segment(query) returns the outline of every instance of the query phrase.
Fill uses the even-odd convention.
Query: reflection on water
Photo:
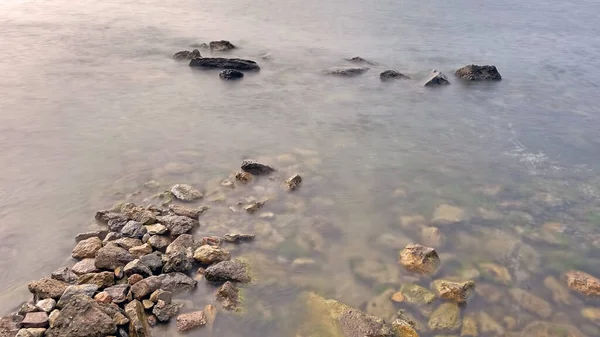
[[[306,289],[384,317],[403,308],[423,324],[422,337],[439,334],[427,329],[427,320],[441,301],[424,305],[393,301],[380,295],[413,283],[429,289],[430,281],[405,271],[397,264],[398,250],[413,241],[436,247],[443,264],[435,278],[458,280],[475,279],[478,291],[460,312],[464,326],[475,320],[480,336],[500,336],[511,331],[558,337],[569,328],[538,325],[537,320],[574,325],[586,336],[600,335],[592,308],[600,303],[567,290],[561,274],[574,268],[599,276],[600,201],[598,117],[595,96],[600,40],[593,14],[598,12],[598,3],[482,3],[382,2],[305,2],[298,4],[236,2],[235,6],[214,1],[81,2],[8,0],[0,3],[0,47],[6,52],[0,63],[0,163],[0,269],[8,272],[0,273],[0,314],[15,309],[28,295],[25,284],[69,263],[75,234],[97,226],[91,218],[96,210],[126,199],[140,203],[173,183],[193,183],[208,193],[202,203],[211,205],[197,234],[221,235],[230,230],[256,232],[258,241],[231,250],[251,261],[257,281],[244,287],[244,312],[232,314],[219,313],[213,336],[297,336],[296,296]],[[219,82],[216,72],[198,72],[170,59],[170,55],[194,43],[227,38],[241,47],[231,55],[258,60],[262,70],[238,83]],[[301,189],[285,194],[278,182],[264,179],[230,190],[219,183],[248,156],[277,166],[280,179],[297,172],[305,178]],[[452,85],[428,91],[418,85],[432,67],[450,74],[458,67],[471,62],[496,64],[505,79],[499,83],[463,84],[452,79]],[[320,76],[323,69],[346,64],[342,59],[359,55],[379,63],[359,78],[343,79]],[[270,199],[261,211],[253,216],[228,208],[247,196]],[[201,308],[212,299],[213,287],[203,283],[186,299],[188,307]],[[392,67],[412,77],[410,81],[380,83],[378,73]],[[461,222],[437,224],[440,216],[460,217]],[[161,182],[158,191],[143,187],[150,180]],[[156,328],[157,334],[172,335],[170,326]]]

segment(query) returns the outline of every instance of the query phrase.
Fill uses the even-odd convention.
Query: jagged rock
[[[129,335],[132,337],[151,337],[150,329],[144,309],[140,301],[134,300],[125,306],[125,313],[130,322],[129,323]]]
[[[432,248],[413,243],[408,245],[400,252],[399,261],[407,270],[432,275],[436,273],[440,264],[440,260],[436,251]]]
[[[121,218],[112,219],[108,221],[108,228],[110,232],[118,232],[120,233],[121,229],[130,221],[128,218],[123,215],[123,217]],[[110,239],[106,238],[110,235],[113,236],[109,233],[105,239],[103,240],[106,241]]]
[[[253,161],[254,160],[244,160],[241,165],[241,169],[244,171],[254,175],[266,175],[271,173],[275,171],[276,170],[267,165]]]
[[[384,320],[388,321],[395,315],[396,311],[394,304],[391,299],[394,293],[394,289],[389,289],[385,291],[374,297],[367,302],[365,310],[367,314],[377,317],[383,318]]]
[[[265,201],[255,201],[257,202],[253,202],[245,206],[244,205],[244,210],[245,210],[249,213],[254,213],[259,209],[265,204]]]
[[[401,286],[399,293],[403,296],[400,297],[397,293],[393,295],[392,299],[395,297],[403,299],[396,302],[401,302],[405,301],[409,303],[418,304],[428,304],[434,301],[436,297],[434,293],[433,293],[428,289],[415,284],[407,283]]]
[[[472,64],[474,65],[468,65],[458,69],[455,73],[456,76],[463,79],[472,81],[493,80],[501,80],[502,78],[495,66],[491,65],[487,65],[481,66]]]
[[[196,311],[193,312],[182,314],[177,317],[177,328],[179,332],[185,332],[197,327],[204,326],[206,323],[206,317],[203,311]]]
[[[236,180],[241,182],[245,184],[251,181],[252,179],[252,177],[250,173],[242,171],[239,171],[235,173],[235,176]]]
[[[23,316],[30,312],[34,312],[38,310],[34,303],[29,302],[25,302],[20,308],[18,312],[18,314]]]
[[[111,303],[113,300],[111,296],[107,293],[103,291],[97,294],[93,297],[97,302],[107,304]]]
[[[131,220],[133,221],[128,221],[125,226],[121,229],[121,233],[122,233],[124,237],[134,238],[137,239],[141,239],[143,236],[147,231],[146,227],[140,222],[135,221]]]
[[[176,215],[177,215],[189,217],[193,219],[198,219],[199,216],[207,210],[210,208],[206,206],[202,206],[198,208],[190,208],[179,205],[170,205],[168,209]]]
[[[155,303],[149,300],[141,300],[142,304],[145,310],[149,310],[153,308]]]
[[[112,220],[119,219],[125,219],[126,221],[126,216],[120,213],[111,211],[109,210],[101,210],[103,211],[98,211],[95,216],[95,219],[106,223]]]
[[[371,65],[375,65],[375,63],[367,60],[359,56],[354,56],[356,57],[349,58],[345,60],[352,63],[366,64]]]
[[[142,244],[142,245],[130,248],[129,251],[135,258],[140,258],[148,254],[152,253],[152,246],[148,243],[147,243]]]
[[[163,255],[163,273],[177,272],[181,272],[185,273],[192,269],[193,260],[186,251],[175,251]]]
[[[66,267],[63,267],[56,270],[51,274],[51,278],[59,281],[71,284],[75,283],[77,281],[78,277],[70,268]]]
[[[587,296],[600,296],[600,280],[597,278],[587,273],[580,271],[570,271],[564,274],[567,284],[569,288]]]
[[[155,249],[160,251],[164,251],[171,243],[171,239],[167,237],[159,235],[152,235],[148,241],[148,245],[149,244]]]
[[[56,319],[57,319],[60,313],[60,310],[56,309],[49,314],[49,327],[51,328],[55,326]]]
[[[142,263],[140,259],[136,259],[125,265],[125,266],[123,270],[126,276],[130,276],[134,274],[139,274],[143,276],[143,277],[147,277],[153,275],[153,274],[149,267]]]
[[[197,261],[204,264],[211,264],[223,261],[230,260],[230,253],[221,248],[208,245],[204,245],[195,250],[193,257]]]
[[[161,223],[166,226],[169,230],[172,236],[177,236],[186,233],[190,231],[194,228],[198,226],[198,221],[191,218],[185,216],[171,215],[159,217]]]
[[[56,302],[54,299],[50,298],[49,298],[37,302],[35,306],[36,306],[36,308],[47,313],[50,313],[56,306]]]
[[[134,259],[132,255],[125,249],[114,244],[109,244],[99,249],[96,255],[95,262],[95,266],[100,269],[108,269],[113,270],[118,267],[121,267],[132,261]]]
[[[169,321],[171,317],[173,317],[177,315],[182,305],[175,303],[168,303],[162,300],[158,300],[152,311],[152,312],[156,317],[158,321],[163,322]]]
[[[143,280],[144,279],[143,276],[142,276],[138,274],[134,274],[130,276],[127,279],[128,284],[132,286],[137,283]]]
[[[240,79],[244,77],[244,73],[238,70],[230,69],[225,69],[220,72],[219,75],[220,78],[226,80],[233,80]]]
[[[202,242],[196,239],[191,235],[187,234],[183,234],[176,239],[167,247],[166,252],[168,254],[176,252],[183,251],[187,252],[190,258],[193,256],[193,252],[201,246]]]
[[[431,315],[429,320],[428,325],[431,330],[458,330],[461,326],[461,319],[460,310],[457,304],[448,302],[441,304]]]
[[[131,292],[134,298],[138,300],[141,300],[153,292],[157,290],[161,287],[161,276],[150,276],[149,278],[143,279],[136,283],[131,286]]]
[[[357,68],[338,68],[325,71],[325,74],[328,75],[344,77],[353,77],[358,76],[363,74],[369,70],[369,68],[365,67],[361,67]]]
[[[114,323],[118,326],[125,325],[129,323],[129,319],[123,314],[121,312],[117,312],[113,318]]]
[[[180,51],[174,54],[173,57],[176,60],[190,60],[196,58],[200,58],[202,57],[199,50],[197,49],[192,50],[194,51]]]
[[[121,208],[121,212],[129,219],[133,221],[139,222],[143,225],[149,225],[157,222],[156,214],[152,211],[141,206],[137,206],[132,203],[125,203]]]
[[[153,252],[153,253],[145,255],[140,258],[141,263],[142,263],[150,269],[153,274],[158,274],[162,271],[163,263],[162,258],[163,254],[159,252]]]
[[[385,263],[377,259],[368,259],[360,256],[350,258],[349,263],[351,271],[359,280],[370,284],[372,283],[377,286],[394,284],[399,278],[399,274],[397,268],[391,268]]]
[[[414,327],[412,325],[405,321],[401,319],[397,319],[392,322],[392,327],[397,336],[404,337],[419,337],[418,333],[416,332]]]
[[[64,282],[49,278],[43,278],[39,280],[28,283],[28,289],[34,296],[38,300],[49,298],[58,299],[63,293],[68,286],[68,284]]]
[[[77,234],[74,241],[79,242],[93,237],[97,237],[103,240],[105,240],[104,239],[108,233],[108,230],[104,229],[100,230],[99,230],[82,233]]]
[[[538,315],[543,318],[547,318],[551,316],[552,312],[552,308],[550,304],[544,300],[522,289],[517,288],[509,289],[509,292],[515,301],[522,307],[530,312]]]
[[[155,223],[157,224],[148,225],[146,226],[147,232],[148,234],[153,235],[161,235],[166,233],[168,229],[167,228],[167,227],[159,223]]]
[[[57,308],[61,309],[68,304],[69,301],[74,297],[78,295],[83,295],[91,298],[98,289],[98,286],[94,284],[85,284],[83,285],[71,285],[67,287],[57,303]]]
[[[170,273],[156,276],[151,276],[138,282],[131,287],[131,291],[135,299],[142,299],[151,294],[156,290],[161,289],[174,293],[180,292],[193,289],[196,285],[197,282],[186,275],[182,273]]]
[[[228,281],[221,286],[217,292],[216,297],[217,301],[219,301],[225,309],[230,310],[236,310],[238,306],[239,302],[239,290],[236,285]]]
[[[189,64],[190,67],[210,68],[227,69],[231,69],[243,71],[257,71],[261,69],[256,62],[250,60],[246,60],[237,58],[197,58],[191,60]]]
[[[45,328],[26,328],[28,329],[23,328],[25,329],[21,329],[16,333],[15,337],[43,337],[46,330]],[[4,336],[0,334],[0,336]]]
[[[445,85],[450,84],[446,76],[443,73],[433,70],[429,78],[425,83],[424,85],[425,87],[430,86],[441,85]]]
[[[0,317],[0,336],[5,337],[13,337],[18,331],[21,325],[21,323],[24,317],[22,315],[14,314],[4,316]]]
[[[85,274],[80,276],[78,280],[78,284],[93,284],[97,285],[99,289],[102,289],[114,285],[114,272],[110,272],[106,271],[107,272],[93,273]]]
[[[127,284],[120,284],[104,289],[104,292],[108,294],[112,299],[112,302],[119,304],[125,302],[128,298],[128,293],[130,286]]]
[[[76,259],[93,258],[98,250],[102,247],[102,241],[97,237],[93,237],[79,242],[73,250],[72,253],[72,257]]]
[[[241,282],[245,283],[250,282],[251,278],[248,272],[248,268],[246,264],[238,260],[232,260],[230,261],[223,261],[213,265],[207,268],[204,275],[207,280],[213,282],[221,282],[228,281]]]
[[[493,319],[490,315],[485,312],[479,312],[477,315],[478,320],[480,329],[483,334],[488,334],[500,336],[504,335],[505,330],[500,324]]]
[[[228,233],[223,236],[223,240],[230,243],[239,243],[244,242],[251,241],[255,239],[255,235],[253,234],[246,234],[232,233]]]
[[[48,313],[46,312],[31,312],[26,314],[22,322],[21,323],[21,327],[26,328],[45,328],[49,325],[48,318]]]
[[[292,191],[296,189],[301,184],[302,180],[301,176],[297,174],[295,174],[289,178],[285,181],[285,184],[288,190]]]
[[[103,241],[103,245],[107,245],[109,242],[113,242],[118,239],[122,238],[122,234],[119,232],[109,232]]]
[[[115,334],[117,330],[117,325],[113,322],[113,318],[120,310],[107,304],[102,304],[83,294],[78,294],[71,297],[62,310],[58,313],[53,326],[46,331],[46,337],[62,337],[66,336],[73,337],[102,337]]]
[[[209,43],[209,47],[211,51],[226,51],[231,50],[236,48],[233,44],[228,41],[224,40],[219,40],[221,41],[213,41]]]
[[[475,288],[475,283],[472,281],[468,281],[460,283],[443,280],[435,280],[431,286],[435,291],[440,298],[451,301],[457,303],[465,303]]]
[[[394,70],[387,70],[380,73],[380,80],[383,81],[388,81],[398,79],[409,79],[411,78],[401,73]]]
[[[101,270],[96,267],[95,263],[95,259],[90,258],[88,259],[84,259],[75,264],[72,268],[72,270],[75,274],[80,275],[90,273],[98,272]],[[78,280],[78,275],[77,278]]]
[[[202,193],[191,186],[186,184],[177,184],[172,186],[170,192],[178,199],[184,201],[193,201],[199,199],[203,197]]]

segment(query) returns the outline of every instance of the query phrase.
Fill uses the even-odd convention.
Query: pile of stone
[[[0,318],[0,337],[119,336],[147,337],[151,335],[150,326],[168,321],[175,316],[178,331],[186,331],[213,322],[217,311],[211,304],[200,310],[182,313],[183,305],[172,299],[173,295],[193,290],[200,278],[213,283],[223,284],[216,294],[215,300],[226,310],[238,310],[239,303],[237,283],[246,283],[252,281],[246,263],[232,258],[230,253],[222,247],[222,243],[237,244],[254,240],[254,234],[229,233],[221,237],[211,236],[196,238],[190,233],[199,226],[199,218],[206,211],[206,207],[194,208],[173,204],[165,208],[157,205],[140,206],[133,203],[127,203],[113,209],[98,211],[94,218],[106,228],[79,234],[71,256],[79,261],[71,267],[61,267],[49,276],[27,284],[34,299],[23,304],[19,312]],[[270,167],[253,161],[244,161],[240,172],[235,175],[241,180],[250,180],[253,175],[269,174],[275,170]],[[171,194],[180,201],[192,201],[203,197],[202,193],[190,185],[178,184],[169,189]],[[284,183],[292,191],[302,182],[300,176],[295,175]],[[194,269],[198,270],[195,279],[188,276]],[[259,207],[256,203],[247,208]]]

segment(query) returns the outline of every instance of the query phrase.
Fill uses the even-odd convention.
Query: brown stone
[[[22,328],[44,328],[48,327],[49,322],[48,315],[46,312],[32,312],[26,314],[24,319],[21,323]]]
[[[128,281],[129,285],[133,285],[137,283],[142,280],[143,280],[143,276],[142,276],[138,274],[134,274],[130,276],[129,275]]]
[[[108,293],[104,292],[97,293],[94,297],[95,300],[100,303],[104,303],[107,304],[112,302],[113,300],[113,299]]]
[[[97,237],[93,237],[80,241],[72,251],[72,257],[76,259],[94,258],[97,252],[102,246],[102,240]]]
[[[126,315],[129,320],[129,335],[132,337],[151,337],[150,329],[147,318],[142,305],[140,301],[134,300],[125,306],[125,311]]]
[[[177,318],[177,327],[178,331],[183,332],[190,330],[197,327],[203,326],[207,323],[206,316],[203,311],[189,312],[191,313],[180,314]]]
[[[28,288],[31,293],[39,300],[43,299],[48,298],[58,299],[62,294],[69,284],[56,280],[49,278],[43,278],[39,280],[28,283]]]
[[[432,248],[413,243],[411,243],[404,248],[400,253],[400,257],[399,262],[408,270],[415,272],[431,275],[436,273],[440,265],[440,260],[436,251]]]
[[[587,296],[600,296],[600,280],[597,278],[587,273],[580,271],[570,271],[564,274],[568,287],[571,289],[581,293]]]
[[[465,303],[475,288],[475,283],[472,281],[468,281],[460,283],[443,280],[436,280],[430,285],[440,298],[457,303]]]

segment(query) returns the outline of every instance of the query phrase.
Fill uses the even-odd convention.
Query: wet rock
[[[380,73],[380,80],[383,81],[388,81],[398,79],[409,79],[411,78],[401,73],[394,70],[387,70]]]
[[[367,302],[366,309],[366,313],[373,316],[382,318],[386,320],[390,320],[395,314],[396,310],[393,303],[391,300],[395,290],[389,289],[376,296]]]
[[[66,267],[63,267],[56,270],[51,274],[51,278],[59,281],[71,284],[75,283],[77,281],[78,277],[70,268]]]
[[[355,56],[357,57],[354,57],[346,59],[346,61],[353,63],[362,64],[374,65],[376,64],[363,58],[359,56]]]
[[[396,336],[407,337],[419,337],[418,333],[416,332],[414,327],[407,322],[401,319],[397,319],[392,322],[392,326],[394,333],[395,331]]]
[[[21,323],[21,327],[26,328],[44,328],[48,326],[48,313],[46,312],[31,312],[26,314],[22,322]]]
[[[46,330],[45,328],[29,328],[27,329],[20,329],[15,336],[16,337],[43,337]]]
[[[255,235],[253,234],[246,234],[232,233],[228,233],[223,236],[223,240],[230,243],[234,243],[238,244],[239,243],[251,241],[255,239]]]
[[[102,289],[114,285],[114,272],[110,272],[106,271],[106,272],[95,273],[85,274],[80,276],[78,280],[78,284],[92,284],[97,285],[99,289]]]
[[[505,330],[500,324],[493,319],[490,315],[485,312],[480,312],[476,315],[478,320],[480,329],[483,334],[490,334],[499,336],[504,335]]]
[[[152,235],[148,241],[148,245],[149,244],[155,249],[160,251],[164,251],[171,243],[171,239],[167,237],[159,235]]]
[[[71,299],[78,295],[86,296],[91,298],[98,289],[98,286],[94,284],[86,284],[82,285],[71,285],[67,287],[57,303],[57,308],[61,309],[68,304]]]
[[[152,311],[152,313],[156,316],[157,320],[161,322],[165,322],[169,321],[171,317],[173,317],[177,315],[182,305],[175,303],[168,303],[162,300],[158,300]]]
[[[207,268],[204,275],[207,280],[213,282],[223,282],[227,281],[240,282],[245,283],[250,282],[251,278],[248,272],[248,268],[246,264],[238,260],[232,260],[230,261],[223,261],[213,265]]]
[[[400,278],[396,266],[392,267],[379,260],[372,260],[359,256],[357,257],[352,257],[349,262],[350,268],[352,272],[356,277],[358,279],[364,282],[376,285],[386,285],[393,284]]]
[[[429,320],[428,325],[431,330],[447,330],[451,331],[459,329],[461,326],[461,318],[459,306],[454,303],[446,302],[440,305],[432,314]]]
[[[145,243],[145,244],[138,246],[130,248],[129,251],[132,255],[132,256],[136,258],[140,258],[148,254],[152,253],[153,249],[151,245],[149,243]]]
[[[173,57],[176,60],[190,60],[196,58],[200,58],[202,57],[199,50],[197,49],[192,50],[194,51],[180,51],[174,54]]]
[[[209,43],[209,47],[211,51],[226,51],[231,50],[236,48],[233,44],[226,40],[222,40],[218,41],[213,41]]]
[[[170,191],[177,199],[184,201],[193,201],[199,199],[203,197],[202,193],[191,186],[186,184],[177,184],[173,186]]]
[[[207,323],[206,316],[203,311],[196,311],[177,316],[177,328],[179,332],[185,332],[198,327],[203,326]]]
[[[210,208],[206,206],[202,206],[198,208],[190,208],[179,205],[170,205],[168,209],[176,215],[177,215],[189,217],[194,219],[198,219],[199,216],[203,213],[209,209]]]
[[[68,285],[67,283],[53,279],[49,278],[42,278],[42,279],[28,283],[28,287],[29,291],[33,294],[35,298],[39,300],[49,298],[58,299],[64,292]]]
[[[77,294],[70,298],[59,313],[54,322],[54,326],[46,331],[46,337],[61,337],[65,336],[74,337],[102,337],[116,333],[117,327],[112,319],[119,309],[106,304],[102,304],[83,294]]]
[[[163,263],[162,258],[163,254],[159,252],[153,252],[153,253],[145,255],[141,257],[140,258],[141,263],[142,263],[149,268],[153,275],[154,274],[158,274],[161,272],[163,267]]]
[[[265,204],[265,201],[256,201],[258,202],[253,202],[245,206],[244,205],[244,210],[245,210],[249,213],[254,213],[259,209]]]
[[[600,325],[600,308],[590,307],[586,307],[581,310],[581,315],[593,323],[597,325]]]
[[[160,289],[174,293],[181,292],[195,288],[197,282],[183,273],[170,273],[168,274],[164,274],[157,276],[151,276],[142,280],[131,287],[131,291],[135,299],[140,299],[140,300],[151,294],[156,290]]]
[[[528,324],[521,332],[518,336],[521,337],[584,337],[585,335],[575,327],[570,325],[540,321],[536,321]]]
[[[140,239],[134,238],[125,237],[121,237],[113,242],[114,244],[127,250],[142,245],[143,243]]]
[[[325,74],[328,75],[343,77],[355,77],[363,74],[369,70],[369,68],[367,67],[359,67],[357,68],[338,68],[325,71]]]
[[[239,302],[239,290],[236,285],[228,281],[221,286],[217,292],[216,297],[217,301],[219,301],[224,308],[228,310],[236,310],[238,306]]]
[[[151,335],[150,329],[144,309],[140,301],[134,300],[125,306],[125,313],[130,322],[129,323],[129,335],[132,337],[150,337]]]
[[[431,86],[444,85],[450,84],[446,76],[443,73],[433,70],[430,76],[424,84],[425,87]]]
[[[211,264],[223,261],[229,260],[231,256],[230,253],[221,248],[208,245],[204,245],[195,250],[193,257],[198,262],[205,264]]]
[[[134,274],[139,274],[143,276],[143,277],[147,277],[153,275],[153,274],[149,267],[142,263],[140,259],[136,259],[125,265],[125,266],[123,270],[126,276],[130,276]]]
[[[229,69],[225,69],[220,72],[219,75],[220,78],[226,80],[234,80],[243,78],[244,74],[244,73],[238,70]]]
[[[127,300],[127,296],[130,286],[127,284],[120,284],[118,285],[112,286],[105,289],[104,292],[109,295],[112,299],[112,302],[119,304],[124,302]]]
[[[56,302],[53,298],[49,298],[37,302],[35,306],[36,306],[36,308],[44,312],[49,313],[56,307]]]
[[[194,228],[198,226],[198,221],[191,218],[185,216],[171,215],[159,217],[161,223],[166,226],[169,230],[172,236],[177,236],[186,233],[190,231]]]
[[[432,284],[432,288],[437,294],[440,298],[457,303],[465,303],[475,288],[475,283],[472,281],[468,281],[460,283],[443,280],[435,280]]]
[[[145,233],[146,235],[147,230],[145,226],[140,222],[134,221],[129,221],[121,230],[121,232],[125,238],[126,237],[140,239],[142,238]]]
[[[241,165],[241,169],[244,171],[254,175],[266,175],[271,173],[275,171],[276,170],[267,165],[253,161],[254,160],[244,160]]]
[[[439,247],[443,245],[445,241],[445,237],[440,231],[437,227],[424,227],[421,231],[421,238],[424,244],[431,246]]]
[[[116,212],[115,212],[108,210],[101,210],[103,211],[98,211],[95,216],[95,219],[106,223],[112,220],[119,220],[117,219],[123,220],[127,220],[127,219],[123,214]]]
[[[109,232],[103,241],[103,245],[107,245],[109,242],[113,242],[117,240],[118,239],[122,238],[122,234],[119,232]]]
[[[0,336],[5,337],[13,337],[18,331],[20,327],[22,321],[24,317],[20,315],[14,314],[4,316],[0,317]]]
[[[544,279],[544,284],[552,293],[552,297],[554,302],[558,304],[571,305],[572,301],[568,289],[563,286],[557,279],[551,276],[549,276]]]
[[[566,281],[569,288],[587,296],[600,296],[600,280],[597,278],[587,273],[580,271],[570,271],[565,273],[564,277]]]
[[[108,234],[108,230],[103,229],[105,230],[99,230],[82,233],[76,235],[75,239],[76,243],[90,238],[97,237],[103,240],[106,236]]]
[[[156,214],[152,211],[143,207],[134,205],[133,203],[127,203],[121,207],[121,212],[129,219],[133,221],[139,222],[143,225],[149,225],[157,222]]]
[[[399,293],[401,294],[401,298],[397,293],[392,296],[398,299],[402,298],[404,302],[405,301],[409,303],[416,304],[430,304],[436,298],[435,294],[428,289],[415,284],[408,283],[401,286]]]
[[[166,233],[168,229],[167,228],[167,227],[159,223],[156,224],[148,225],[147,224],[146,229],[148,234],[153,235],[161,235]]]
[[[152,276],[145,279],[143,279],[136,283],[131,286],[131,292],[134,298],[138,300],[141,300],[153,292],[157,290],[161,287],[161,280],[160,276]]]
[[[400,218],[400,222],[402,226],[408,229],[411,229],[415,227],[419,227],[424,226],[427,222],[427,221],[424,216],[420,215],[410,215],[406,216],[401,216]]]
[[[427,247],[417,244],[411,243],[404,248],[400,253],[399,262],[408,270],[415,272],[431,275],[436,273],[440,265],[440,260],[438,254],[433,248]]]
[[[481,272],[484,277],[490,278],[500,283],[507,285],[511,283],[512,279],[511,275],[507,268],[494,263],[481,263],[480,266]]]
[[[210,68],[215,69],[215,68],[222,69],[231,69],[243,71],[257,71],[261,69],[256,62],[249,60],[234,58],[229,59],[227,58],[197,58],[191,60],[189,64],[190,67]]]
[[[543,318],[547,318],[551,316],[552,312],[552,308],[549,303],[542,299],[522,289],[517,288],[509,289],[509,292],[512,297],[519,305],[525,309],[530,312],[538,315]]]
[[[446,225],[455,224],[463,222],[467,220],[467,216],[465,211],[459,207],[453,206],[446,204],[444,204],[437,207],[432,220],[432,224],[438,226]]]
[[[463,318],[461,332],[460,336],[463,337],[478,337],[479,335],[479,330],[477,324],[476,318],[474,314],[468,314]]]
[[[181,272],[185,273],[192,269],[193,260],[186,251],[175,251],[163,255],[163,273],[177,272]]]
[[[460,78],[466,80],[474,81],[491,80],[501,80],[502,78],[495,66],[491,65],[486,65],[482,66],[476,65],[468,65],[463,67],[456,70],[455,75]]]
[[[302,180],[301,176],[297,174],[295,174],[289,178],[285,181],[285,184],[288,190],[292,191],[296,189],[301,184]]]
[[[127,217],[123,216],[122,218],[113,219],[108,221],[108,227],[111,233],[112,232],[116,232],[120,234],[121,229],[130,221]],[[109,241],[108,236],[110,234],[112,237],[113,235],[109,233],[107,236],[104,241]],[[123,235],[119,236],[120,237]]]
[[[486,302],[491,303],[495,303],[505,296],[500,289],[496,286],[491,284],[483,283],[478,283],[476,289],[477,294],[483,298]]]
[[[250,173],[242,171],[240,171],[235,173],[235,177],[237,181],[239,181],[243,183],[247,183],[251,181],[252,179],[252,177]]]
[[[118,267],[121,267],[132,261],[134,258],[127,250],[114,244],[110,244],[103,247],[97,252],[95,260],[95,266],[100,269],[106,269],[113,270]]]
[[[101,271],[95,266],[95,259],[84,259],[75,264],[72,268],[72,270],[75,274],[79,275],[84,274],[97,272]]]
[[[203,237],[200,242],[201,242],[201,245],[208,245],[216,247],[219,247],[223,241],[221,237],[215,236],[206,236],[208,237]]]
[[[79,242],[73,250],[72,253],[72,257],[78,259],[89,258],[93,258],[98,250],[102,247],[102,241],[97,237],[93,237]]]

